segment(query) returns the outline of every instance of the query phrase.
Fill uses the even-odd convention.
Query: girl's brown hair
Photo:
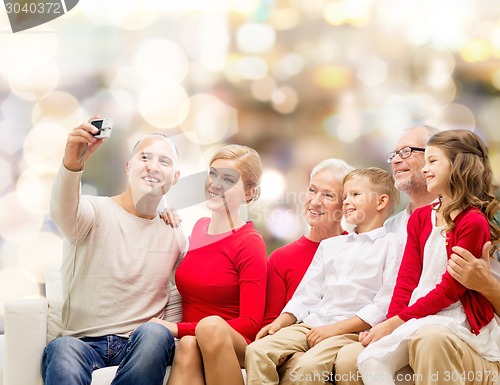
[[[448,180],[451,199],[450,204],[444,208],[442,213],[446,223],[446,232],[454,228],[454,223],[451,218],[451,213],[455,210],[462,210],[468,207],[478,208],[488,219],[492,245],[496,248],[500,241],[500,227],[494,217],[499,209],[499,202],[493,193],[498,188],[493,183],[493,175],[488,155],[488,149],[482,140],[473,132],[466,130],[448,130],[437,133],[430,138],[427,145],[440,148],[451,162],[451,172]]]

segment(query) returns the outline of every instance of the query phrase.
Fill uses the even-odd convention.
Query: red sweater
[[[262,324],[265,304],[266,277],[267,271],[266,246],[261,236],[250,222],[235,231],[217,235],[206,234],[210,218],[202,218],[195,225],[191,234],[189,250],[176,271],[176,283],[182,299],[183,322],[178,323],[178,338],[194,334],[197,322],[207,316],[216,315],[220,316],[249,342],[254,339]]]
[[[303,235],[301,238],[287,245],[281,247],[272,252],[268,261],[267,290],[266,307],[264,319],[264,325],[269,324],[277,318],[294,293],[312,260],[319,245],[319,242],[315,242],[310,240]]]
[[[482,295],[475,291],[467,289],[459,283],[446,271],[443,275],[440,283],[426,295],[417,300],[413,305],[408,306],[412,292],[418,284],[422,272],[425,244],[432,230],[431,214],[432,206],[430,205],[417,209],[410,217],[408,223],[408,237],[405,250],[388,313],[388,318],[397,315],[404,321],[414,318],[421,318],[436,313],[459,300],[461,301],[473,333],[477,335],[482,327],[488,324],[494,317],[493,307]],[[474,208],[467,208],[454,218],[455,226],[451,232],[446,234],[447,239],[446,246],[448,259],[452,252],[452,247],[457,245],[469,250],[474,256],[481,256],[483,244],[491,239],[487,220],[481,212]]]

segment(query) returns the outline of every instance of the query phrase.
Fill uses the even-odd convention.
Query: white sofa
[[[3,365],[3,385],[43,385],[41,374],[41,365],[42,355],[47,342],[56,337],[61,328],[62,290],[60,273],[58,268],[50,268],[46,274],[46,298],[15,300],[7,301],[4,306],[5,316],[5,335],[0,337],[0,375],[2,371],[1,359],[3,350],[4,361]],[[180,321],[181,315],[181,305],[180,297],[174,285],[171,285],[171,294],[167,310],[167,319],[174,322]],[[93,371],[92,385],[110,385],[118,366],[114,366]],[[170,370],[168,366],[164,383],[166,383]]]
[[[56,337],[61,328],[62,290],[60,273],[58,268],[50,268],[46,274],[46,298],[15,300],[7,301],[4,306],[5,314],[5,335],[0,337],[0,385],[2,385],[2,354],[4,359],[3,370],[3,385],[43,385],[41,374],[41,365],[42,355],[47,342]],[[176,288],[172,284],[170,298],[167,308],[167,319],[176,322],[181,320],[181,298]],[[92,385],[110,385],[118,366],[114,366],[93,371]],[[400,378],[405,380],[397,381],[397,385],[409,385],[414,383],[408,380],[411,376],[411,369],[407,367],[400,371]],[[164,382],[165,385],[171,370],[168,366]],[[245,379],[247,374],[242,370]]]

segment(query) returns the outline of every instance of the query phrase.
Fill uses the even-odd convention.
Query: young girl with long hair
[[[480,257],[484,243],[491,240],[494,251],[500,240],[500,229],[494,217],[499,208],[499,203],[493,192],[492,172],[488,156],[487,148],[478,136],[468,130],[449,130],[438,133],[431,137],[425,150],[425,165],[422,171],[426,179],[428,191],[439,195],[439,202],[417,209],[410,218],[408,224],[408,239],[388,313],[388,319],[370,330],[360,334],[360,341],[367,347],[358,358],[358,365],[365,384],[394,384],[394,374],[409,363],[408,341],[417,330],[426,325],[444,325],[474,349],[480,356],[489,361],[500,361],[500,351],[496,342],[499,332],[492,305],[478,292],[467,289],[451,277],[446,268],[453,246],[460,246]],[[415,373],[416,384],[446,383],[446,373]],[[449,374],[451,383],[461,383],[464,373]]]

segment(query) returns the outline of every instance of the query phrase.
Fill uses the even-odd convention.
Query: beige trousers
[[[356,359],[362,347],[358,340],[358,334],[349,334],[327,338],[310,349],[306,339],[306,334],[311,328],[304,324],[295,324],[280,330],[275,334],[253,342],[246,349],[245,366],[247,373],[247,385],[264,385],[268,384],[321,385],[333,380],[339,385],[350,384],[362,384],[361,377],[356,370]],[[290,356],[293,356],[278,369],[276,368],[280,358]]]
[[[409,362],[415,373],[414,377],[416,385],[492,385],[500,381],[500,362],[491,362],[482,358],[468,345],[459,338],[448,328],[436,325],[430,325],[419,329],[411,339],[409,345]]]

